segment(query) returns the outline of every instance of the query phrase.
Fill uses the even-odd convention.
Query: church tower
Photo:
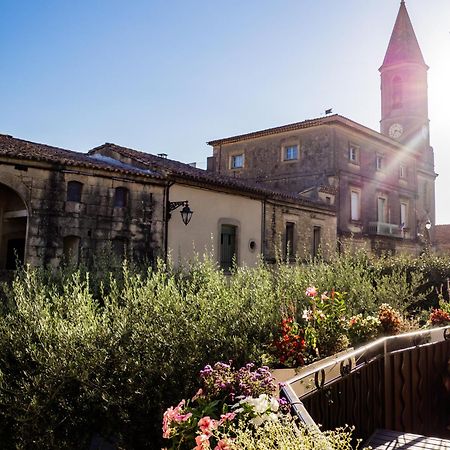
[[[401,1],[400,7],[383,63],[380,69],[381,77],[381,133],[409,146],[414,151],[421,152],[423,162],[433,163],[429,160],[430,154],[427,82],[427,73],[428,67],[425,62],[406,8],[405,1]]]
[[[430,145],[429,128],[427,72],[429,68],[425,62],[414,31],[404,0],[402,0],[383,63],[379,70],[381,75],[381,133],[405,145],[411,154],[416,156],[415,182],[416,186],[416,230],[418,237],[423,236],[424,224],[428,221],[435,225],[435,179],[433,150]]]

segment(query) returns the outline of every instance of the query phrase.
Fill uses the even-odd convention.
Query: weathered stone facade
[[[162,256],[163,242],[163,204],[164,182],[158,177],[151,177],[132,168],[125,169],[79,154],[73,159],[72,151],[66,154],[56,153],[51,147],[39,146],[9,137],[1,136],[1,144],[7,144],[19,157],[13,158],[0,150],[0,270],[15,268],[15,256],[33,265],[58,265],[66,257],[76,261],[92,259],[102,246],[110,245],[116,253],[139,259],[153,260],[156,256]],[[18,147],[27,151],[19,154]]]
[[[431,224],[430,239],[433,240],[435,217],[435,179],[433,150],[430,146],[426,73],[428,68],[423,59],[405,6],[402,2],[383,65],[380,69],[382,110],[381,133],[375,131],[339,115],[333,115],[212,141],[213,155],[208,160],[208,170],[250,181],[269,187],[330,204],[333,200],[328,191],[336,190],[337,232],[341,244],[350,242],[349,238],[354,237],[362,248],[368,248],[377,253],[390,252],[421,253],[427,222]]]
[[[255,265],[260,255],[269,260],[274,260],[277,246],[285,253],[288,245],[303,249],[302,258],[334,244],[336,237],[336,221],[334,207],[231,178],[209,173],[182,163],[110,144],[103,145],[83,154],[0,135],[0,271],[16,268],[16,259],[38,266],[58,266],[63,260],[90,263],[105,246],[119,256],[145,261],[151,264],[158,257],[166,258],[170,252],[176,261],[184,262],[211,246],[220,265],[227,270],[234,260],[240,265]],[[188,201],[195,214],[191,224],[186,227],[171,206]],[[292,230],[291,242],[280,243],[278,238],[287,226]]]

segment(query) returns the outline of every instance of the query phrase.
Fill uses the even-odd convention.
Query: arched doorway
[[[0,183],[0,270],[13,270],[17,268],[17,265],[23,263],[25,259],[26,238],[28,214],[26,206],[24,202],[16,192],[7,186]]]

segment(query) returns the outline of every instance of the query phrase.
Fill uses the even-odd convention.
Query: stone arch
[[[24,185],[20,192],[3,183],[3,176],[0,185],[0,270],[13,270],[17,268],[17,263],[24,263],[26,260],[26,255],[29,211],[26,203],[24,199],[26,192]]]

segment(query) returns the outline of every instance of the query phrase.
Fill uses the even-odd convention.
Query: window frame
[[[383,171],[385,166],[385,156],[382,154],[377,153],[376,156],[376,170],[379,171]]]
[[[284,244],[283,249],[284,253],[284,257],[287,261],[287,258],[291,259],[295,257],[295,226],[295,222],[290,221],[286,221],[284,227]]]
[[[128,188],[121,186],[114,188],[114,195],[113,204],[114,208],[124,208],[128,207],[129,204],[129,200],[130,192]],[[122,197],[120,197],[119,192],[121,192]]]
[[[282,160],[286,162],[296,161],[299,160],[299,152],[300,148],[298,143],[291,143],[293,144],[284,145],[282,148]],[[290,150],[295,150],[295,155],[290,156]]]
[[[317,225],[313,225],[312,249],[312,254],[313,258],[315,258],[320,255],[319,254],[321,246],[322,234],[322,227]]]
[[[83,188],[83,183],[76,180],[71,180],[67,182],[66,191],[66,201],[71,202],[77,203],[81,203]]]
[[[351,187],[350,190],[350,218],[351,222],[360,222],[361,220],[361,189],[353,187]],[[353,196],[357,195],[356,212],[354,208]]]
[[[230,155],[230,169],[235,170],[244,168],[245,160],[245,158],[244,153],[238,153]],[[241,164],[239,165],[236,164],[236,161],[239,159],[237,158],[241,158]]]
[[[348,161],[353,164],[358,165],[360,165],[360,147],[351,143],[350,142],[348,149]]]

